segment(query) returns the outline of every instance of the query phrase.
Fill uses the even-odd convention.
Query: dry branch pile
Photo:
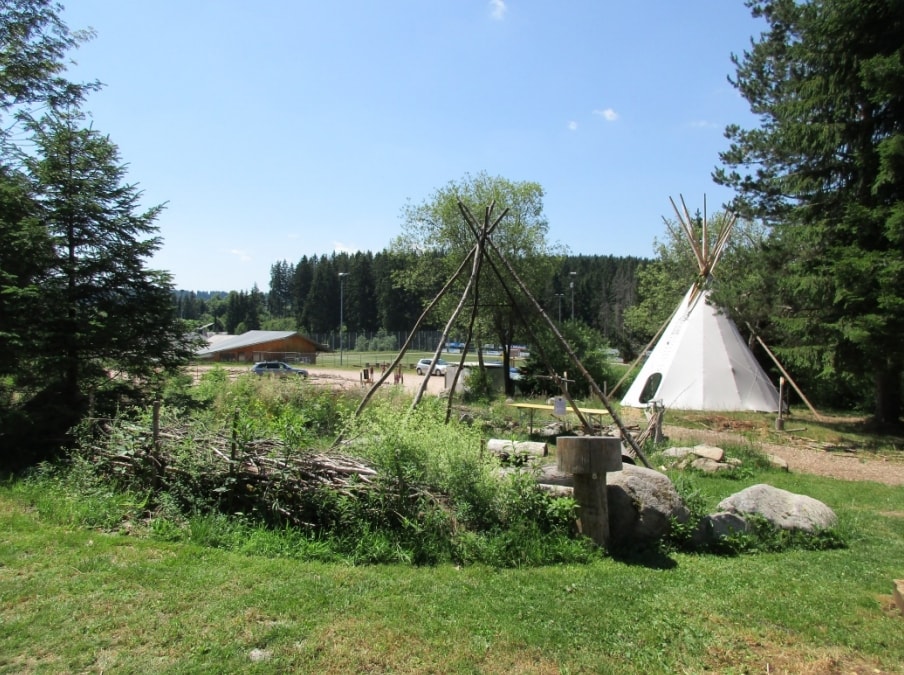
[[[93,441],[82,449],[100,468],[130,487],[168,493],[228,512],[253,513],[269,522],[302,526],[312,525],[309,515],[312,500],[318,491],[325,488],[335,493],[354,497],[370,487],[377,472],[361,460],[337,453],[325,453],[291,448],[281,441],[273,439],[241,439],[226,430],[206,431],[175,424],[160,429],[155,442],[151,431],[133,423],[107,420],[94,426]]]

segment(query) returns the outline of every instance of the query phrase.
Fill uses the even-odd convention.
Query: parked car
[[[270,375],[281,376],[296,375],[307,379],[308,371],[304,369],[294,367],[280,361],[265,361],[256,363],[251,369],[251,372],[261,376],[269,374]]]
[[[419,376],[429,372],[432,359],[428,358],[424,358],[419,360],[416,365],[416,371]],[[439,358],[435,363],[432,375],[445,375],[447,368],[447,362]]]

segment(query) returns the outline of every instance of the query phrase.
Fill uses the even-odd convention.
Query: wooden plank
[[[523,403],[510,403],[506,405],[520,409],[535,410],[554,411],[555,409],[554,405],[545,404]],[[610,414],[606,409],[586,408],[580,407],[578,408],[582,413],[594,415],[606,415]],[[571,408],[567,408],[567,411],[573,412]]]

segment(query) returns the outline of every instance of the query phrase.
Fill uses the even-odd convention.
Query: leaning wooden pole
[[[490,239],[487,243],[501,261],[524,295],[531,303],[550,329],[558,342],[568,355],[572,362],[586,380],[596,396],[603,404],[612,417],[619,429],[623,439],[629,444],[636,454],[648,468],[652,468],[644,453],[626,427],[617,412],[613,407],[604,393],[584,366],[547,314],[540,303],[536,300],[507,259],[498,249],[494,242]],[[461,202],[459,200],[459,207],[465,218],[469,220],[476,229],[473,218]]]
[[[518,302],[495,263],[491,256],[487,255],[486,260],[512,304],[513,309],[517,312],[527,331],[529,337],[540,356],[540,360],[546,365],[549,376],[555,382],[574,413],[578,418],[586,433],[591,434],[593,429],[587,418],[581,411],[573,399],[561,377],[549,366],[549,360],[542,348],[542,342],[538,340],[531,327],[529,322],[525,320],[520,310]],[[466,223],[475,236],[479,236],[475,219],[466,206],[459,204],[461,210]],[[508,212],[506,208],[494,224],[494,228]],[[492,203],[487,211],[487,219],[493,207]]]
[[[392,364],[371,387],[355,411],[354,418],[359,415],[377,390],[389,376],[402,360],[413,339],[416,332],[427,316],[455,281],[462,273],[476,250],[476,245],[471,251],[469,255],[465,257],[457,270],[423,311]]]
[[[462,292],[459,302],[445,325],[441,338],[438,343],[431,362],[431,367],[439,357],[443,344],[447,341],[450,330],[463,308],[466,300],[473,290],[476,295],[484,254],[485,242],[490,229],[489,222],[489,208],[481,232],[480,232],[473,257],[471,273],[465,288]],[[421,382],[417,390],[411,406],[412,410],[419,405],[429,381],[433,374],[430,370]],[[456,379],[461,369],[460,367],[456,373]],[[462,360],[464,356],[463,351]]]
[[[777,358],[748,322],[747,325],[753,335],[783,375],[789,382],[807,406],[809,410],[813,413],[817,420],[824,420],[823,416],[818,412]],[[780,399],[779,404],[781,410],[782,401]]]

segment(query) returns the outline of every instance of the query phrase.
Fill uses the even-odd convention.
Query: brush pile
[[[243,438],[233,429],[201,430],[173,424],[159,429],[156,433],[141,425],[121,420],[95,421],[89,438],[82,437],[81,454],[122,486],[155,494],[167,493],[184,507],[252,515],[273,524],[312,527],[318,519],[311,512],[325,489],[333,496],[356,497],[371,487],[377,472],[362,461],[345,455],[292,448],[280,440]]]

